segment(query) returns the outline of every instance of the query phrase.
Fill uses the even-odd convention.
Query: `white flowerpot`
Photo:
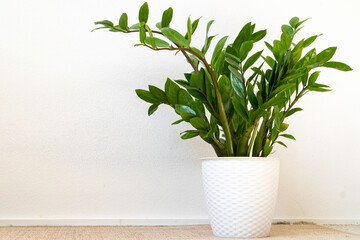
[[[279,173],[279,160],[275,158],[247,157],[212,157],[212,158],[202,158],[202,170],[204,189],[212,230],[215,236],[221,237],[248,238],[265,237],[269,236],[277,196]]]

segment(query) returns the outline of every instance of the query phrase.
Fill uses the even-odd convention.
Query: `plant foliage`
[[[274,143],[286,146],[281,140],[285,138],[295,140],[292,135],[284,133],[288,128],[287,118],[303,109],[294,107],[298,100],[309,92],[326,92],[331,90],[328,86],[318,82],[319,72],[314,70],[320,67],[326,67],[344,71],[353,70],[345,63],[330,61],[335,53],[337,47],[330,47],[318,53],[314,49],[306,50],[320,35],[313,36],[296,41],[295,37],[306,20],[300,21],[298,17],[293,18],[286,24],[281,27],[282,33],[279,39],[275,40],[271,43],[264,42],[271,54],[266,56],[263,51],[252,52],[254,44],[265,38],[266,30],[255,30],[255,24],[250,22],[244,25],[233,42],[226,44],[228,37],[222,37],[215,45],[211,58],[205,56],[216,35],[209,34],[213,20],[207,24],[204,44],[200,49],[192,45],[193,34],[197,28],[200,18],[193,21],[189,17],[187,21],[187,32],[183,34],[170,27],[174,9],[170,8],[165,10],[160,21],[155,25],[159,30],[154,30],[147,24],[149,13],[148,3],[144,3],[140,8],[138,16],[139,22],[129,27],[127,13],[122,14],[117,25],[107,20],[94,23],[102,26],[95,29],[106,28],[113,32],[132,33],[138,33],[140,42],[137,46],[144,46],[156,51],[170,51],[181,52],[192,66],[193,71],[184,74],[184,80],[175,80],[167,79],[163,90],[151,85],[148,90],[137,89],[136,94],[143,100],[151,104],[148,111],[148,115],[153,114],[161,103],[172,107],[180,119],[172,124],[189,123],[193,128],[181,133],[181,139],[188,139],[199,136],[213,147],[218,156],[267,156],[272,152]]]

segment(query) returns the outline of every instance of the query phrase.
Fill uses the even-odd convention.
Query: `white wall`
[[[152,117],[147,117],[147,104],[138,99],[134,92],[134,88],[146,88],[149,83],[162,87],[166,78],[180,79],[183,72],[191,70],[180,54],[174,58],[173,53],[156,53],[147,49],[132,47],[138,40],[138,35],[124,35],[104,31],[90,32],[96,20],[109,19],[116,21],[123,11],[129,12],[131,23],[135,23],[138,9],[143,1],[106,1],[15,0],[1,2],[0,15],[1,34],[0,47],[0,219],[203,219],[207,217],[202,188],[199,157],[214,155],[211,148],[199,139],[184,141],[178,135],[187,125],[171,126],[170,123],[178,119],[171,109],[162,106]],[[297,142],[287,142],[289,149],[277,147],[275,155],[282,159],[280,192],[275,218],[354,220],[360,220],[360,160],[359,91],[360,87],[359,60],[359,4],[357,0],[331,1],[320,0],[290,1],[161,1],[149,0],[150,20],[154,25],[161,17],[162,11],[171,5],[175,9],[173,27],[184,31],[188,14],[194,19],[203,15],[197,34],[198,44],[202,44],[205,22],[215,18],[212,33],[227,34],[233,39],[242,25],[249,21],[256,22],[259,29],[268,28],[267,40],[271,41],[280,36],[280,26],[296,15],[302,18],[312,17],[300,35],[309,36],[319,33],[325,34],[315,43],[318,51],[330,46],[339,46],[334,60],[344,61],[353,67],[355,71],[346,73],[324,68],[319,80],[332,86],[334,92],[308,94],[299,105],[305,110],[291,118],[289,132],[297,137]]]

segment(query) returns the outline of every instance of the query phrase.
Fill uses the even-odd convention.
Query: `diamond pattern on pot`
[[[214,158],[213,160],[207,159],[202,161],[202,168],[204,189],[212,228],[214,235],[222,237],[239,237],[244,238],[265,237],[269,235],[277,196],[279,169],[279,163],[278,159],[268,158],[261,159],[257,158]]]

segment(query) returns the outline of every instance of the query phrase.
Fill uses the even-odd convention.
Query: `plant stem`
[[[244,90],[244,104],[245,110],[247,113],[247,90],[246,92],[247,88],[246,87],[247,85],[245,81],[243,69],[241,61],[240,63],[240,71],[242,78],[242,80],[241,78],[243,84]]]
[[[188,62],[192,67],[197,74],[199,72],[198,68],[193,62],[190,57],[184,50],[180,50],[187,60]],[[111,28],[114,30],[125,33],[130,33],[139,32],[139,30],[133,30],[125,31],[115,28]],[[152,33],[157,33],[155,34],[163,35],[162,32],[156,31],[152,31]],[[177,43],[173,43],[178,47],[180,47],[180,45],[176,44]]]
[[[254,129],[251,137],[250,142],[248,147],[247,156],[250,156],[251,149],[255,139],[256,135],[259,122],[259,121],[258,119],[255,123]]]
[[[307,87],[304,87],[295,97],[293,101],[291,103],[288,108],[284,113],[280,121],[281,122],[283,122],[286,116],[291,109],[300,98],[307,89]],[[279,133],[278,133],[273,141],[270,146],[274,146],[273,145],[276,141],[279,135]]]

